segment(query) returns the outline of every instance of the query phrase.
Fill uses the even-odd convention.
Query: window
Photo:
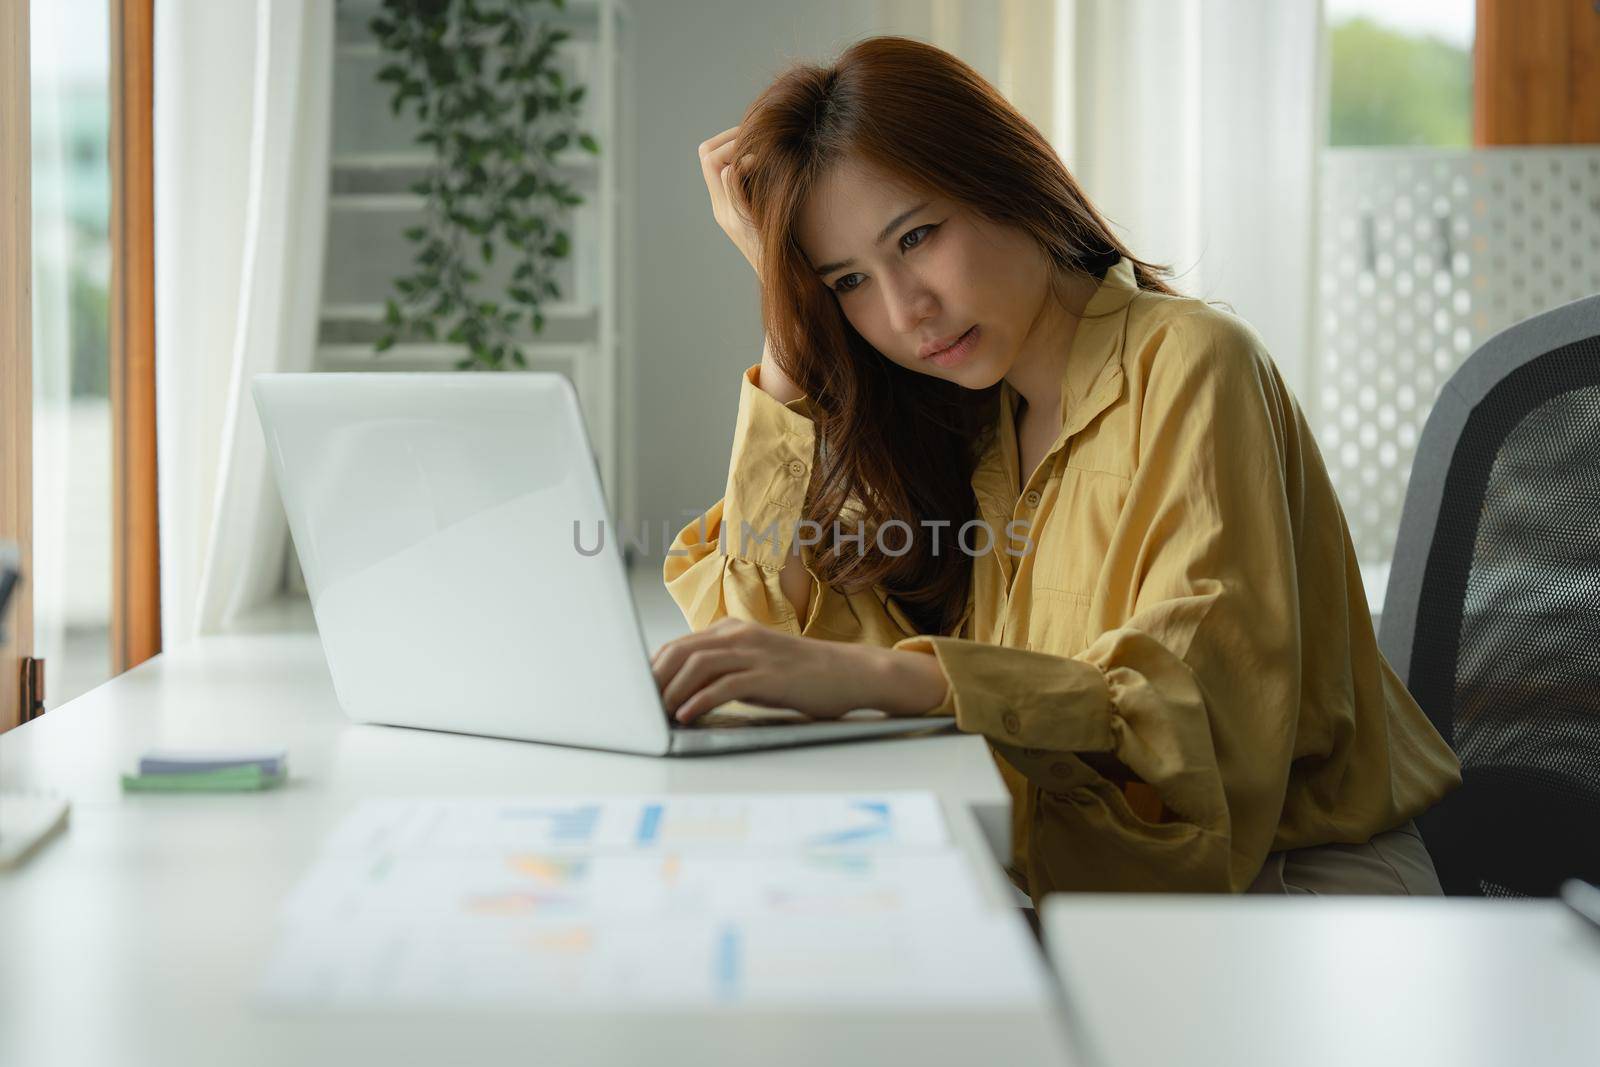
[[[22,574],[0,636],[0,731],[71,698],[159,651],[159,570],[155,521],[151,166],[153,0],[33,0],[0,5],[0,482],[0,542],[14,543]]]
[[[111,279],[110,69],[110,5],[103,0],[33,0],[31,7],[31,139],[33,287],[33,561],[30,575],[35,625],[34,654],[49,665],[46,695],[50,707],[71,699],[111,676],[112,560],[112,412],[110,394],[109,295]]]
[[[1326,0],[1325,46],[1328,63],[1328,142],[1319,155],[1314,348],[1308,411],[1344,508],[1373,602],[1381,597],[1417,443],[1443,384],[1491,335],[1547,309],[1600,291],[1600,116],[1599,93],[1581,91],[1578,78],[1600,76],[1562,58],[1596,37],[1587,4],[1519,4],[1505,0]]]
[[[1335,146],[1409,145],[1463,148],[1471,144],[1474,0],[1326,0],[1329,71],[1329,144]]]

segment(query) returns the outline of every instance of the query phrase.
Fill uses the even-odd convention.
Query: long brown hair
[[[1127,256],[1141,288],[1170,293],[1160,268],[1132,259],[1039,132],[969,65],[937,47],[905,37],[877,36],[852,44],[829,68],[799,63],[784,72],[750,104],[739,128],[739,155],[754,157],[740,172],[753,226],[760,238],[763,322],[775,360],[811,402],[819,453],[803,514],[825,533],[810,562],[820,581],[848,592],[879,585],[898,602],[922,633],[954,634],[968,605],[972,558],[953,547],[957,530],[977,514],[970,479],[998,413],[999,385],[976,391],[901,367],[879,353],[856,332],[801,250],[795,236],[800,210],[825,173],[847,157],[896,175],[907,187],[954,200],[993,222],[1026,230],[1049,255],[1053,292],[1066,275]],[[910,527],[910,550],[905,529],[884,531],[882,552],[875,531],[894,518]],[[866,530],[864,542],[833,538],[836,531]]]

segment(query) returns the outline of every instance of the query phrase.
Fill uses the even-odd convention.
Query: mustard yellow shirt
[[[665,584],[695,631],[729,615],[811,637],[873,644],[935,655],[950,685],[945,702],[928,714],[954,715],[960,730],[985,735],[1013,798],[1013,880],[1036,900],[1055,890],[1242,891],[1273,851],[1336,842],[1359,843],[1426,810],[1460,782],[1460,766],[1378,650],[1347,524],[1304,416],[1252,328],[1199,300],[1140,291],[1126,259],[1107,271],[1078,326],[1062,383],[1062,430],[1021,491],[1013,389],[1002,383],[998,431],[971,479],[981,518],[999,535],[1020,518],[1034,547],[1024,555],[1005,537],[974,560],[969,613],[957,636],[923,636],[881,588],[844,595],[815,581],[803,621],[779,586],[814,461],[815,434],[805,397],[784,405],[757,387],[759,363],[745,370],[725,496],[678,533],[664,567]],[[739,537],[743,524],[769,538]]]

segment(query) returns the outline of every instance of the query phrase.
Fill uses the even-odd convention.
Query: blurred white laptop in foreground
[[[949,717],[889,718],[878,712],[853,712],[848,720],[763,724],[764,716],[726,705],[708,720],[748,724],[748,728],[674,727],[662,708],[619,546],[574,390],[564,375],[538,372],[495,375],[384,372],[259,375],[252,388],[338,700],[353,720],[657,755],[693,754],[775,747],[943,729],[953,724]]]

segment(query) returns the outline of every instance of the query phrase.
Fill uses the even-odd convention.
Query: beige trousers
[[[1379,834],[1361,845],[1333,844],[1269,853],[1263,869],[1245,893],[1301,895],[1388,895],[1443,896],[1433,863],[1413,821],[1404,824]],[[1030,900],[1013,885],[1024,916],[1036,938],[1041,938],[1039,918]]]
[[[1343,894],[1367,894],[1432,896],[1443,895],[1435,868],[1413,820],[1377,835],[1363,845],[1331,844],[1270,853],[1259,875],[1245,892],[1249,893],[1330,895]]]

